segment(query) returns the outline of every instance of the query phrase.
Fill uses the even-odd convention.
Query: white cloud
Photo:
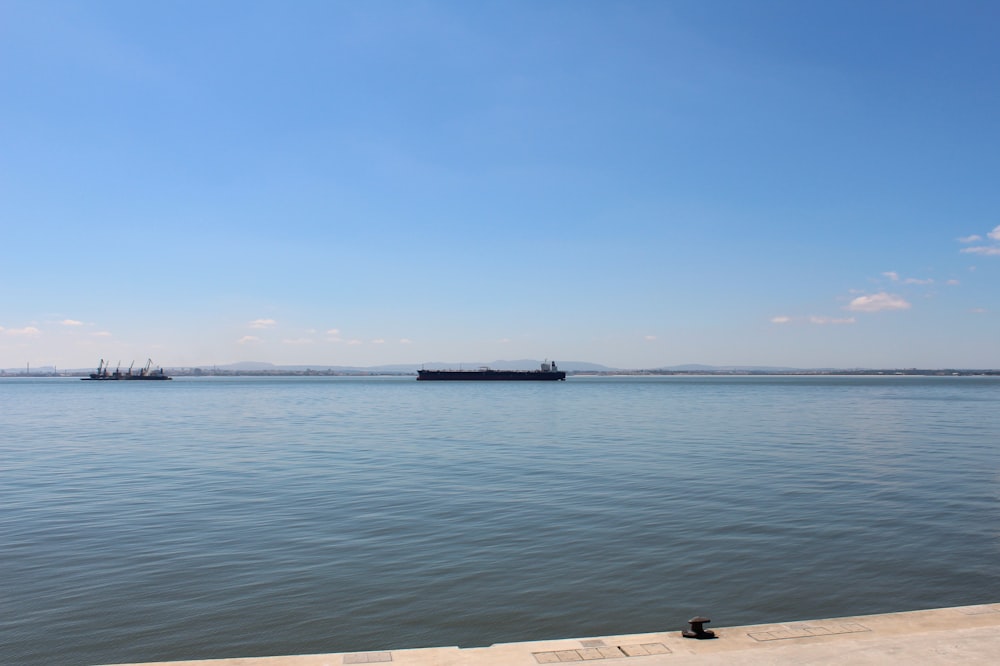
[[[96,337],[112,337],[112,333],[108,331],[100,331],[90,334]]]
[[[33,326],[28,326],[20,329],[7,329],[4,331],[6,335],[18,337],[38,337],[42,332],[37,328]]]
[[[282,344],[293,345],[303,345],[312,344],[314,341],[308,338],[299,338],[297,339],[286,339],[282,340]]]
[[[810,323],[818,325],[826,325],[833,324],[831,325],[844,324],[852,324],[856,323],[855,317],[839,318],[824,316],[814,316],[809,317]]]
[[[931,284],[935,281],[931,279],[907,278],[903,279],[896,271],[888,271],[881,274],[894,282],[901,282],[904,284],[909,284],[922,285]]]
[[[75,327],[82,326],[83,322],[76,320],[68,319],[63,320],[59,323],[64,326]]]
[[[998,225],[985,235],[989,240],[994,241],[994,244],[980,245],[964,248],[960,250],[962,253],[977,254],[987,256],[1000,256],[1000,245],[995,243],[1000,243],[1000,225]],[[979,242],[985,240],[979,235],[974,234],[969,236],[958,238],[959,242],[967,243]]]
[[[644,335],[644,340],[649,341],[655,341],[658,337],[654,335],[646,335],[645,337]]]
[[[331,328],[326,331],[326,334],[330,336],[339,336],[340,332],[340,330],[336,328]]]
[[[509,338],[503,338],[498,341],[498,342],[502,344],[507,344],[511,342],[511,339]]]
[[[411,340],[407,338],[403,338],[399,340],[400,345],[401,344],[406,344],[404,345],[412,344],[412,340]]]
[[[347,342],[348,345],[362,345],[363,343],[361,340],[357,339],[352,339]]]
[[[373,344],[384,344],[386,340],[379,338],[371,340],[372,345]]]
[[[903,310],[911,308],[911,304],[901,297],[883,292],[870,295],[860,296],[852,300],[846,309],[853,311],[864,312],[876,312],[890,310]]]
[[[952,286],[956,286],[960,284],[960,281],[956,279],[950,279],[946,281],[946,285]]]
[[[273,319],[257,319],[249,323],[249,328],[260,329],[268,328],[274,326],[277,322]]]
[[[1000,246],[975,246],[962,249],[961,252],[964,253],[977,254],[989,256],[996,256],[1000,255]]]
[[[820,325],[854,324],[856,321],[854,317],[841,318],[818,315],[811,315],[807,317],[801,316],[794,317],[782,315],[771,318],[771,322],[778,325],[801,322],[807,322],[811,324]]]
[[[248,335],[246,335],[237,340],[237,344],[252,344],[259,343],[262,341],[259,337]]]

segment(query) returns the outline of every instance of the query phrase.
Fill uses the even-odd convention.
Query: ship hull
[[[562,371],[517,371],[495,370],[477,370],[473,371],[455,370],[419,370],[417,380],[456,381],[556,381],[565,380],[567,374]]]
[[[90,377],[80,378],[85,381],[146,381],[171,380],[173,378],[162,374],[141,376],[135,375],[130,376],[126,375],[114,376],[116,375],[100,376],[96,376],[92,374]]]

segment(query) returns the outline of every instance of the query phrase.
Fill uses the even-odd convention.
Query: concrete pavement
[[[1000,663],[1000,603],[909,612],[734,627],[705,627],[715,631],[716,640],[696,640],[681,637],[684,622],[666,632],[498,644],[474,648],[444,647],[314,655],[262,657],[158,663],[154,666],[339,666],[343,664],[390,664],[394,666],[525,666],[584,662],[622,666],[841,664],[961,664],[970,666]]]

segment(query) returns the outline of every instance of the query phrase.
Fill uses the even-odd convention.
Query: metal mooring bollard
[[[704,629],[703,624],[711,621],[709,617],[697,616],[689,620],[690,630],[682,630],[682,636],[686,638],[703,639],[712,639],[716,638],[715,633],[711,630]]]

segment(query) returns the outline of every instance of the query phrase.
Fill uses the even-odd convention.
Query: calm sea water
[[[708,614],[718,626],[997,602],[1000,590],[1000,380],[987,378],[841,377],[572,378],[564,383],[418,383],[412,378],[177,379],[168,383],[95,383],[56,379],[0,379],[0,661],[4,664],[80,664],[353,651],[444,645],[477,646],[498,642],[680,629],[693,614]]]

